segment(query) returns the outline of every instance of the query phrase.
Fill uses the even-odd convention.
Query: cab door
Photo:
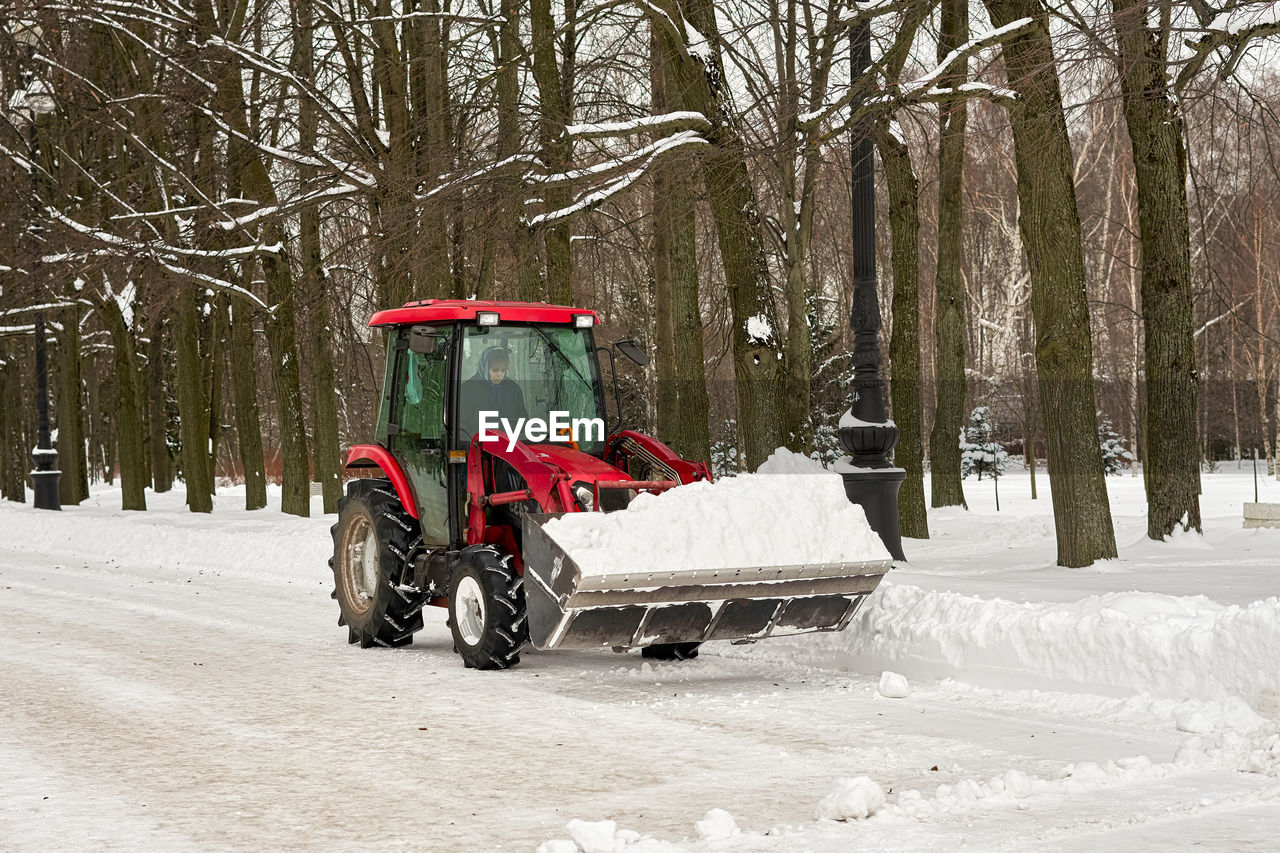
[[[387,427],[388,446],[413,486],[420,514],[420,523],[424,544],[445,546],[450,542],[446,451],[445,446],[445,407],[451,354],[452,328],[417,326],[397,330],[391,401]]]

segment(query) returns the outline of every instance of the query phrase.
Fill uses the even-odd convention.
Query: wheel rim
[[[344,569],[344,578],[348,601],[356,612],[365,613],[370,609],[378,588],[379,578],[379,545],[374,527],[367,518],[359,517],[353,523],[346,538]]]
[[[483,591],[474,577],[467,575],[460,579],[454,594],[454,617],[460,638],[469,646],[476,646],[480,641],[484,627],[486,615],[486,607]]]

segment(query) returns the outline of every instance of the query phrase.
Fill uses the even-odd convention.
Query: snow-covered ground
[[[655,664],[608,652],[526,653],[519,668],[502,674],[465,671],[453,654],[442,611],[432,611],[411,648],[362,650],[347,645],[328,591],[329,517],[295,519],[272,512],[244,513],[235,489],[222,490],[209,517],[185,513],[180,494],[148,495],[150,512],[121,514],[118,491],[99,488],[85,505],[52,514],[0,503],[0,850],[224,850],[659,851],[830,851],[946,848],[1151,849],[1186,846],[1276,850],[1280,810],[1280,530],[1241,530],[1241,504],[1253,497],[1252,474],[1233,465],[1204,477],[1205,536],[1146,541],[1141,478],[1109,478],[1121,559],[1082,570],[1056,569],[1047,477],[1033,503],[1024,472],[1001,479],[997,514],[989,481],[965,481],[970,510],[932,513],[933,540],[905,542],[910,564],[894,569],[861,617],[846,632],[739,646],[709,645],[695,662]],[[1262,479],[1262,500],[1280,501],[1280,484]]]

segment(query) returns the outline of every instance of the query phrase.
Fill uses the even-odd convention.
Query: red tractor
[[[670,659],[691,658],[705,640],[751,641],[773,634],[839,629],[845,626],[889,565],[750,567],[717,575],[678,565],[660,579],[587,576],[542,528],[546,521],[566,513],[623,510],[634,496],[712,477],[705,463],[682,459],[653,437],[609,424],[599,354],[615,365],[615,351],[646,365],[645,354],[628,340],[598,348],[592,332],[599,319],[592,311],[544,304],[428,299],[374,314],[369,325],[387,330],[387,358],[375,441],[349,449],[347,468],[381,469],[381,476],[351,479],[333,529],[335,597],[350,641],[363,647],[407,645],[422,626],[424,605],[446,607],[456,651],[468,667],[499,670],[516,664],[523,646],[641,648],[646,656]]]

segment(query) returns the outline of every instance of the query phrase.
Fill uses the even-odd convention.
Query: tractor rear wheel
[[[642,657],[650,659],[671,661],[685,660],[697,658],[700,642],[685,642],[683,643],[661,643],[643,647],[641,651]]]
[[[355,479],[348,484],[346,496],[339,500],[339,520],[331,529],[334,542],[334,556],[329,562],[334,574],[335,588],[331,596],[338,601],[341,612],[338,624],[349,627],[348,642],[367,648],[374,646],[396,647],[411,644],[413,634],[423,626],[421,610],[426,601],[425,594],[400,584],[405,558],[422,539],[417,521],[404,510],[388,479]]]
[[[511,557],[500,554],[493,546],[470,546],[462,551],[451,575],[449,587],[449,621],[456,650],[466,667],[485,670],[506,669],[519,663],[519,652],[528,640],[523,581],[511,565]]]

